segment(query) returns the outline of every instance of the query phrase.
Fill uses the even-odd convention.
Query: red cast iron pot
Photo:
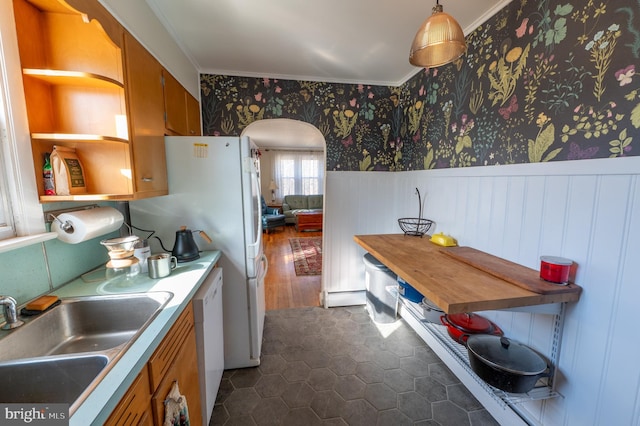
[[[458,343],[465,345],[469,335],[476,334],[486,334],[499,336],[503,336],[503,331],[494,323],[488,319],[480,315],[473,313],[460,313],[456,314],[446,314],[440,317],[441,323],[447,327],[448,334]]]

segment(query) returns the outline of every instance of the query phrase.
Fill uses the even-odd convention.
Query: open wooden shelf
[[[519,286],[523,280],[530,283],[539,273],[529,268],[504,260],[489,259],[498,264],[501,273],[497,274],[492,269],[480,268],[471,264],[459,254],[453,255],[444,248],[429,241],[429,236],[419,237],[397,234],[357,235],[354,240],[386,266],[447,313],[456,313],[507,309],[552,314],[554,329],[551,353],[546,355],[554,371],[558,365],[561,333],[566,303],[578,301],[582,290],[578,285],[543,288],[544,294],[535,292]],[[560,397],[554,388],[554,377],[540,381],[536,387],[526,394],[511,394],[492,387],[478,377],[471,369],[465,347],[450,339],[444,326],[426,321],[418,305],[399,297],[395,287],[387,288],[396,297],[398,312],[407,323],[431,348],[500,424],[519,425],[523,426],[537,424],[523,402]]]
[[[163,195],[168,192],[164,146],[165,127],[163,101],[162,66],[109,12],[98,0],[12,0],[23,78],[25,100],[30,131],[34,171],[41,202],[101,200],[128,200]],[[57,145],[75,149],[84,169],[87,194],[68,196],[45,196],[42,173],[45,157]]]
[[[84,169],[87,193],[68,196],[45,196],[42,178],[38,180],[40,198],[41,202],[100,200],[112,200],[132,198],[133,192],[131,163],[129,155],[130,147],[126,140],[118,138],[92,135],[40,134],[32,134],[32,152],[34,164],[38,164],[41,177],[41,166],[46,153],[51,153],[54,146],[59,145],[75,149]],[[73,140],[77,136],[82,137],[78,140]]]
[[[520,287],[443,253],[442,248],[429,241],[428,235],[423,238],[398,234],[385,234],[381,235],[358,235],[353,237],[355,241],[405,281],[447,313],[458,313],[478,311],[507,309],[579,301],[581,288],[575,285],[570,289],[558,285],[557,293],[540,294]]]
[[[97,142],[101,143],[106,142],[123,143],[126,144],[130,142],[126,139],[110,136],[102,135],[80,134],[56,133],[33,133],[31,136],[33,141],[39,141],[84,142],[90,143]]]
[[[80,71],[24,68],[23,75],[39,79],[50,84],[61,85],[70,85],[84,87],[107,88],[114,87],[125,88],[123,83],[109,77],[93,73]]]
[[[106,201],[129,200],[133,198],[133,194],[100,194],[89,193],[85,194],[79,194],[66,196],[56,195],[39,196],[40,203],[49,203],[65,201]]]

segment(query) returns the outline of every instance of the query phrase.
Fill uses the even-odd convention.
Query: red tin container
[[[573,261],[565,258],[552,256],[541,256],[540,278],[553,283],[562,284],[567,284],[569,280],[569,274]]]

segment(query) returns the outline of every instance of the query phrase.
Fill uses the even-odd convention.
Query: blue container
[[[409,300],[416,303],[421,303],[424,296],[420,293],[413,287],[404,280],[398,276],[397,280],[398,284],[398,291],[400,295]]]

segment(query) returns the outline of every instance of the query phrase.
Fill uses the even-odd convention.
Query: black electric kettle
[[[199,249],[193,237],[193,232],[198,232],[203,239],[210,244],[212,243],[211,238],[203,231],[192,231],[185,226],[181,226],[180,230],[176,231],[176,236],[174,246],[172,250],[172,256],[175,256],[179,263],[192,261],[197,259],[200,257],[199,253]]]
[[[172,250],[172,255],[175,256],[178,262],[186,262],[195,260],[199,258],[199,249],[193,237],[193,232],[199,232],[202,237],[208,242],[211,243],[211,239],[202,231],[193,231],[186,228],[186,226],[182,226],[180,230],[176,231],[176,236],[174,246]]]
[[[200,256],[198,247],[193,237],[193,232],[185,227],[181,227],[181,229],[176,232],[175,242],[172,251],[172,255],[175,256],[178,262],[186,262],[198,259]]]

